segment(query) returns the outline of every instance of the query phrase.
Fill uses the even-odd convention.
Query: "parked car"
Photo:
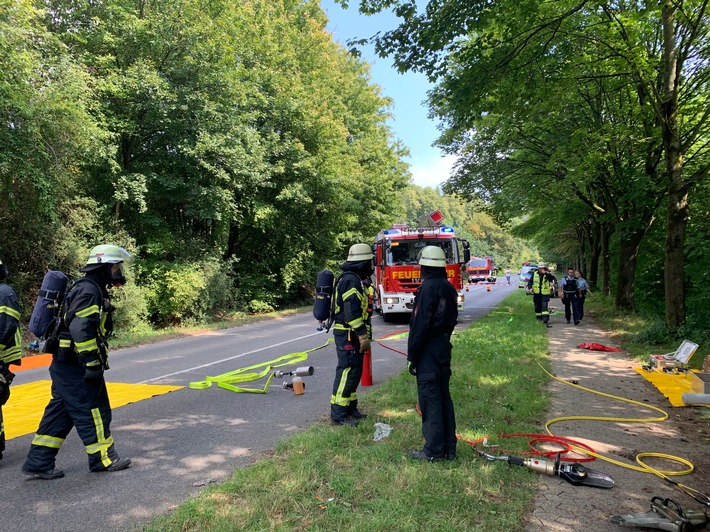
[[[519,283],[518,288],[526,288],[529,281],[534,271],[537,270],[537,266],[529,265],[523,265],[519,274]]]

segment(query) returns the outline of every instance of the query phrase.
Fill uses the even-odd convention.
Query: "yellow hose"
[[[629,469],[643,473],[651,473],[675,485],[698,502],[709,505],[710,501],[709,497],[690,487],[679,483],[668,477],[687,475],[694,471],[694,466],[689,460],[669,454],[648,452],[636,454],[636,460],[638,466],[627,464],[578,446],[569,445],[575,451]],[[644,418],[628,418],[593,416],[563,416],[546,421],[545,428],[548,434],[554,436],[549,426],[562,421],[573,420],[628,422],[644,423],[649,422],[660,422],[669,418],[668,413],[657,407],[629,399],[598,391],[565,381],[551,374],[540,365],[544,372],[551,378],[569,386],[605,397],[629,403],[658,412],[663,416]],[[658,458],[682,464],[688,468],[678,471],[666,471],[656,469],[643,462],[643,458]]]

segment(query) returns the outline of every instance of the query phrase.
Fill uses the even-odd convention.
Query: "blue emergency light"
[[[443,233],[453,233],[455,232],[453,227],[448,226],[444,226],[440,228],[440,232]]]

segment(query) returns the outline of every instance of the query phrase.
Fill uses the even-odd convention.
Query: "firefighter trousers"
[[[417,379],[418,399],[422,417],[422,433],[425,440],[424,453],[431,458],[443,458],[447,456],[452,457],[456,455],[456,429],[454,408],[449,389],[451,370],[449,364],[443,364],[433,367],[429,363],[425,368],[417,367]]]
[[[334,337],[338,359],[331,400],[331,419],[336,422],[343,421],[354,413],[357,407],[357,395],[356,391],[362,374],[364,354],[359,353],[360,346],[358,337],[353,332],[334,330]]]
[[[119,459],[110,430],[111,410],[105,382],[103,378],[84,382],[85,368],[78,362],[61,362],[54,359],[49,369],[52,380],[51,397],[31,445],[23,469],[30,471],[46,471],[54,469],[56,456],[71,429],[75,427],[88,455],[89,469],[93,471],[103,471]]]
[[[550,296],[541,294],[533,293],[533,300],[535,313],[538,320],[548,323],[549,319],[549,304]]]

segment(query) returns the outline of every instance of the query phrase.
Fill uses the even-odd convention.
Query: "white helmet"
[[[91,250],[90,255],[85,265],[102,264],[114,264],[122,262],[132,263],[132,255],[122,247],[111,245],[98,245]]]
[[[369,245],[362,243],[351,245],[347,259],[348,262],[357,262],[371,260],[374,258],[371,247]]]
[[[547,267],[546,263],[542,262],[539,262],[537,265],[538,269],[540,269],[547,268]]]
[[[443,249],[437,246],[427,246],[422,249],[420,256],[419,264],[423,266],[435,267],[442,268],[446,268],[446,258]]]

